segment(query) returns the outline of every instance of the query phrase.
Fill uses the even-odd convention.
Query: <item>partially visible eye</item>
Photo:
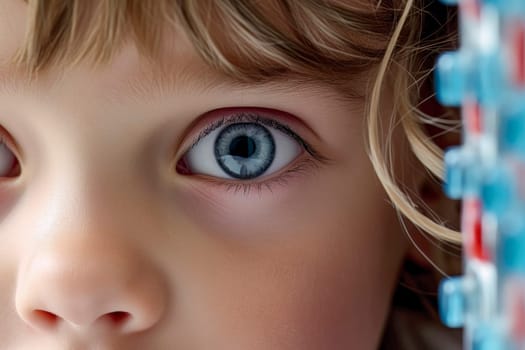
[[[291,132],[274,121],[259,122],[263,119],[251,118],[255,121],[229,123],[223,127],[217,127],[197,142],[185,155],[182,160],[183,164],[178,169],[184,172],[203,174],[221,178],[243,180],[250,180],[277,172],[293,161],[302,151],[302,147],[297,140],[298,135],[287,135]]]
[[[0,138],[0,178],[6,178],[15,177],[20,175],[20,165],[14,153],[10,150],[5,141]]]

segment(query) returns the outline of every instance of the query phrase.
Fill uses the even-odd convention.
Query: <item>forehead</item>
[[[11,59],[22,42],[24,38],[27,19],[27,6],[23,1],[17,0],[1,0],[0,5],[0,67],[5,67]]]

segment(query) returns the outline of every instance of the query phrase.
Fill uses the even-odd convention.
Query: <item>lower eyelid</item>
[[[277,184],[283,186],[287,186],[289,181],[291,181],[298,177],[309,175],[312,172],[318,170],[320,166],[317,161],[308,156],[304,157],[300,155],[298,158],[290,168],[286,169],[279,174],[264,180],[251,182],[245,181],[235,181],[231,182],[217,179],[218,178],[210,178],[205,181],[213,187],[217,187],[222,189],[226,189],[227,192],[234,190],[235,193],[242,190],[246,196],[252,190],[257,190],[260,195],[264,189],[266,189],[271,192],[274,188],[273,186]]]

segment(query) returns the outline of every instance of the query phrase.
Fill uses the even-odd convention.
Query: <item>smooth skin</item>
[[[134,46],[129,42],[108,65],[95,69],[83,64],[63,71],[52,69],[29,87],[23,75],[7,62],[23,39],[26,5],[17,0],[0,2],[0,123],[7,145],[0,157],[15,156],[21,170],[14,175],[1,174],[0,183],[0,337],[3,348],[11,350],[108,349],[260,350],[375,349],[378,345],[399,271],[408,243],[365,152],[363,133],[364,100],[347,98],[327,85],[284,82],[249,87],[232,84],[202,63],[181,32],[173,35],[166,73],[140,59]],[[220,176],[178,172],[176,165],[186,154],[195,136],[213,121],[233,111],[257,113],[285,124],[328,161],[320,162],[303,149],[279,170],[251,182],[277,179],[302,161],[306,165],[283,181],[246,190],[230,186],[241,182]],[[282,133],[284,142],[276,152],[299,145],[295,140]],[[171,84],[160,89],[153,77],[171,77]],[[196,161],[209,162],[214,156],[203,152]],[[398,160],[398,167],[406,167],[410,157]],[[365,89],[365,82],[356,79],[356,89]]]

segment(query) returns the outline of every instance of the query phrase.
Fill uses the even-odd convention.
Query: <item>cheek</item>
[[[350,174],[346,172],[325,173],[326,179],[305,179],[287,189],[277,201],[263,196],[257,202],[244,197],[244,205],[231,201],[223,202],[210,191],[202,202],[194,201],[194,208],[201,207],[198,212],[217,213],[217,222],[213,215],[202,219],[200,232],[213,232],[216,241],[210,244],[209,237],[199,242],[199,256],[206,256],[206,263],[192,264],[185,293],[193,306],[192,314],[205,346],[207,339],[221,339],[227,345],[229,339],[235,339],[240,348],[259,349],[350,349],[374,349],[378,343],[403,252],[402,235],[395,228],[396,217],[371,173],[353,180],[336,173]],[[214,210],[207,207],[212,202]]]
[[[245,349],[351,349],[374,349],[378,340],[386,313],[395,271],[384,271],[384,265],[377,263],[381,258],[371,252],[359,254],[350,246],[343,244],[352,242],[340,240],[336,242],[304,241],[300,244],[282,246],[228,259],[212,258],[207,263],[221,268],[197,273],[199,282],[191,284],[194,289],[184,291],[193,299],[190,304],[194,307],[192,312],[199,327],[208,337],[228,344],[228,339],[233,339]],[[366,245],[360,244],[357,249],[368,250]]]

